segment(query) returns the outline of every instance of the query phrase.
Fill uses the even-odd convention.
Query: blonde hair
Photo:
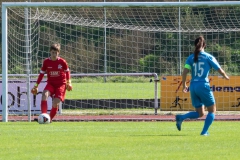
[[[53,43],[50,47],[50,51],[53,50],[60,52],[60,48],[61,48],[59,43]]]

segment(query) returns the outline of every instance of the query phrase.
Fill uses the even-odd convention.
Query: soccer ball
[[[50,122],[50,117],[47,113],[43,113],[39,115],[38,118],[38,123],[41,124],[49,124]]]

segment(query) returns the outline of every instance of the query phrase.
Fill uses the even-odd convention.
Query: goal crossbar
[[[52,7],[56,6],[61,7],[72,7],[76,6],[87,7],[133,7],[137,6],[148,7],[173,7],[192,6],[232,6],[239,5],[240,3],[240,1],[207,1],[209,2],[204,1],[202,2],[3,2],[2,4],[2,8],[11,7]]]

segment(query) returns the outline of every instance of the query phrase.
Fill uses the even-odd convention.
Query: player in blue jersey
[[[191,71],[191,77],[192,75],[190,86],[190,92],[192,103],[192,104],[195,108],[195,111],[186,113],[187,114],[181,115],[176,115],[176,125],[178,130],[180,131],[181,129],[182,122],[186,119],[194,119],[202,117],[204,114],[204,106],[207,107],[208,113],[205,120],[204,126],[202,130],[201,135],[209,135],[208,130],[213,121],[215,117],[216,108],[215,99],[213,93],[210,88],[208,76],[210,69],[212,68],[218,71],[225,79],[229,80],[229,78],[226,74],[225,72],[220,66],[215,57],[204,51],[204,49],[206,45],[204,38],[201,36],[195,40],[195,49],[194,53],[189,56],[186,61],[182,75],[182,82],[183,88],[182,92],[187,93],[188,87],[186,84],[186,78],[189,71]]]

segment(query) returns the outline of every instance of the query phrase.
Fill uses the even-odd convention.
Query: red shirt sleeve
[[[66,80],[70,80],[71,76],[70,75],[70,71],[67,63],[65,59],[64,61],[64,69],[66,73]]]
[[[40,83],[44,76],[44,74],[40,73],[39,75],[36,83],[39,84],[40,84]]]
[[[71,76],[70,75],[70,71],[67,71],[66,74],[66,79],[69,80],[70,80]]]
[[[40,83],[44,76],[46,69],[46,58],[43,62],[40,72],[40,74],[39,75],[36,83],[39,84],[40,84]]]

